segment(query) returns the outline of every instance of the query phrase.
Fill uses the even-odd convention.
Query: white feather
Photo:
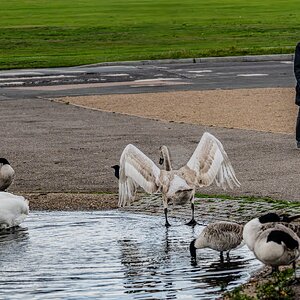
[[[187,164],[188,167],[196,172],[197,180],[200,186],[209,186],[215,181],[218,187],[220,185],[224,190],[228,186],[233,189],[233,184],[239,187],[240,183],[237,179],[235,173],[227,155],[220,141],[208,132],[205,132],[202,137],[196,149]]]
[[[29,208],[28,201],[22,196],[13,195],[13,194],[6,192],[0,192],[0,228],[8,228],[20,225],[25,219],[28,216],[29,212]]]
[[[119,193],[119,206],[121,207],[126,205],[130,205],[134,198],[135,193],[138,186],[142,187],[147,193],[154,193],[158,191],[159,185],[159,180],[160,170],[154,163],[151,159],[150,159],[137,148],[129,143],[125,148],[121,156],[120,163]]]

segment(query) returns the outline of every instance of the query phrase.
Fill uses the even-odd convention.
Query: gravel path
[[[234,199],[208,198],[197,198],[195,202],[195,219],[201,224],[207,224],[216,221],[230,221],[237,222],[242,224],[255,217],[271,211],[279,213],[298,214],[300,207],[300,203],[277,202],[263,199],[239,198]],[[164,222],[164,215],[161,195],[153,195],[151,196],[146,196],[142,197],[137,201],[135,202],[129,207],[122,208],[123,210],[140,213],[160,215],[162,216],[162,222]],[[189,221],[191,217],[191,208],[189,203],[186,204],[180,207],[179,205],[172,207],[172,204],[169,208],[169,216],[179,218],[182,220]]]

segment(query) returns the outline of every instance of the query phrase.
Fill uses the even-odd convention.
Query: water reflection
[[[164,228],[165,234],[161,236],[161,241],[155,241],[150,249],[146,249],[138,240],[132,239],[120,240],[119,242],[121,253],[121,262],[125,268],[124,269],[124,286],[126,294],[135,294],[139,293],[145,295],[146,292],[150,295],[154,293],[159,293],[167,290],[166,299],[176,299],[176,292],[173,288],[173,282],[172,277],[161,278],[160,267],[168,265],[170,260],[170,247],[169,232],[168,228]]]
[[[2,230],[0,232],[0,244],[2,248],[4,246],[2,245],[10,241],[18,242],[19,241],[23,241],[29,238],[28,228],[25,227],[25,228],[18,226],[19,227],[10,228],[12,229]]]
[[[143,235],[141,234],[139,239],[124,239],[119,241],[121,256],[121,262],[124,268],[124,286],[126,294],[135,294],[134,300],[145,297],[159,297],[172,299],[176,299],[182,294],[186,296],[192,296],[197,294],[202,299],[213,299],[219,293],[227,289],[242,283],[250,276],[247,270],[253,261],[253,257],[249,257],[248,252],[246,248],[231,252],[231,260],[220,261],[218,252],[205,249],[199,251],[199,259],[196,265],[190,264],[189,247],[190,242],[196,234],[192,228],[184,226],[174,226],[166,229],[152,229],[152,238],[147,243],[143,242]]]
[[[224,290],[237,286],[249,278],[249,272],[256,270],[260,265],[249,253],[245,247],[231,253],[231,261],[221,263],[217,251],[200,249],[196,266],[191,266],[189,250],[189,243],[203,227],[197,226],[193,229],[176,220],[172,220],[172,228],[161,228],[161,218],[114,211],[112,212],[33,212],[26,221],[26,228],[0,234],[0,298],[15,299],[82,299],[184,299],[188,298],[215,299]]]
[[[0,263],[4,261],[8,261],[16,256],[19,257],[26,251],[28,244],[27,244],[29,237],[29,233],[27,228],[18,227],[8,230],[4,230],[0,231]]]
[[[214,262],[207,266],[206,273],[202,278],[202,281],[211,287],[215,287],[220,289],[221,291],[225,291],[229,284],[233,282],[237,282],[240,280],[241,276],[240,272],[243,272],[249,263],[244,257],[237,255],[239,256],[232,256],[231,260],[223,261],[219,260]]]

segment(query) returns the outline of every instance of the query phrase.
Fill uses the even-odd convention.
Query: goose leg
[[[297,262],[293,261],[292,265],[294,272],[294,281],[297,282],[298,282],[298,280],[296,272],[296,263]]]
[[[191,220],[187,223],[186,224],[186,225],[191,226],[195,226],[197,223],[194,218],[194,198],[191,202],[191,206],[192,216]]]

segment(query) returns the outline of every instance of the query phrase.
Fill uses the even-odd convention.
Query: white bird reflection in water
[[[29,236],[28,228],[21,227],[17,227],[8,229],[0,231],[0,264],[2,262],[19,259],[25,252],[28,246],[28,242]]]
[[[0,232],[0,244],[2,248],[4,244],[11,241],[14,242],[23,241],[28,239],[29,238],[29,234],[28,229],[29,228],[23,227],[18,226],[13,228],[2,230]]]

